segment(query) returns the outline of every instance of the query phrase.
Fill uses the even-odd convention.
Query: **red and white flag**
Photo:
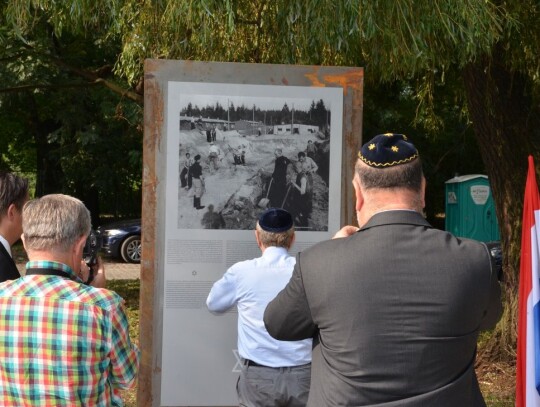
[[[529,164],[525,192],[522,231],[518,312],[517,359],[516,374],[516,407],[535,407],[540,406],[540,295],[539,289],[540,231],[540,196],[537,183],[533,157],[529,155]]]

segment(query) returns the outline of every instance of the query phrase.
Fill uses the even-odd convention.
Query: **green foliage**
[[[97,32],[109,40],[121,37],[122,49],[116,65],[119,74],[132,84],[141,77],[142,63],[147,57],[251,62],[329,64],[357,64],[371,68],[377,80],[389,81],[429,70],[447,67],[452,63],[462,65],[471,61],[479,54],[487,52],[506,32],[519,29],[514,15],[521,16],[526,8],[508,6],[504,8],[483,0],[446,0],[432,1],[404,0],[393,2],[376,2],[368,0],[276,0],[271,2],[237,0],[143,1],[98,0],[94,1],[10,0],[6,9],[6,21],[15,27],[23,36],[33,28],[36,14],[42,13],[47,16],[47,21],[58,37],[66,32],[80,33]]]
[[[141,82],[144,58],[157,58],[297,64],[349,65],[364,66],[368,74],[366,80],[373,83],[418,79],[416,92],[419,100],[419,116],[431,121],[431,128],[440,128],[442,121],[433,114],[434,88],[450,69],[459,69],[484,54],[489,55],[495,44],[500,43],[512,53],[512,68],[522,71],[539,81],[538,45],[540,41],[537,25],[539,9],[537,1],[495,3],[483,0],[403,0],[392,2],[382,2],[367,0],[277,0],[270,2],[255,0],[171,0],[167,1],[103,0],[75,0],[60,2],[53,0],[8,0],[4,10],[5,26],[26,42],[38,25],[45,23],[57,37],[70,33],[74,35],[92,35],[98,43],[116,43],[120,48],[116,55],[107,60],[114,64],[116,75],[133,86]]]
[[[419,118],[417,114],[418,104],[418,96],[414,91],[414,83],[406,82],[395,82],[391,84],[366,87],[364,94],[364,111],[363,134],[366,139],[387,132],[401,132],[412,138],[422,154],[423,166],[427,180],[426,213],[428,220],[437,227],[444,228],[444,219],[439,216],[445,212],[445,182],[456,175],[484,173],[484,168],[471,127],[463,113],[464,104],[456,87],[456,77],[449,75],[445,84],[439,83],[434,91],[448,97],[434,100],[432,115],[425,118]],[[440,122],[437,128],[430,123],[431,117],[437,117]]]
[[[50,47],[50,31],[58,38],[69,36],[80,37],[93,44],[89,47],[75,43],[67,50],[71,61],[89,61],[85,53],[89,50],[101,55],[101,64],[84,62],[85,69],[106,64],[114,67],[115,81],[123,87],[141,86],[145,58],[158,58],[295,64],[349,65],[366,67],[366,86],[375,86],[396,81],[407,82],[416,102],[414,126],[428,135],[450,133],[445,126],[448,116],[441,112],[436,99],[445,96],[447,76],[484,55],[489,55],[495,44],[500,44],[511,53],[512,68],[524,72],[537,83],[539,79],[538,45],[540,41],[537,25],[538,5],[536,1],[495,3],[482,0],[402,0],[394,2],[380,2],[368,0],[277,0],[270,2],[255,0],[171,0],[167,1],[103,0],[74,0],[59,2],[52,0],[7,0],[1,37],[11,38],[4,44],[12,46],[13,38],[19,39],[19,48],[13,50],[12,55],[31,46],[39,54],[58,55],[57,47]],[[50,67],[51,62],[33,55],[30,61],[17,67],[16,76],[22,81],[37,70]],[[464,96],[456,94],[455,102],[460,115],[466,111]],[[86,129],[80,135],[83,139],[93,134]],[[530,88],[532,93],[538,92],[539,86]],[[467,123],[464,115],[458,122]],[[455,88],[456,78],[449,87]]]
[[[7,148],[0,153],[0,165],[11,170],[37,173],[37,195],[52,192],[70,193],[84,200],[96,218],[101,211],[112,215],[140,216],[142,146],[142,106],[101,86],[99,80],[112,80],[121,88],[128,88],[122,79],[112,77],[113,64],[121,49],[120,43],[111,37],[113,29],[107,7],[117,7],[119,2],[104,2],[101,9],[98,3],[83,1],[75,2],[68,8],[68,2],[27,2],[17,2],[17,8],[3,6],[0,31],[0,72],[5,80],[0,95],[0,118],[4,124],[0,129],[0,139]],[[87,17],[83,10],[89,7],[90,13]]]

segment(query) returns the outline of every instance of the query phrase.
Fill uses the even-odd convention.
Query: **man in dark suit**
[[[5,172],[0,172],[0,282],[19,278],[20,274],[12,257],[11,247],[20,237],[22,233],[22,211],[24,204],[28,199],[28,181],[14,174]]]
[[[487,247],[483,243],[456,237],[447,232],[432,228],[422,215],[424,204],[425,181],[418,152],[405,136],[391,133],[377,136],[360,149],[353,182],[359,228],[346,226],[330,241],[322,242],[299,254],[291,281],[266,308],[264,321],[269,334],[279,340],[297,340],[313,337],[312,378],[308,406],[449,406],[485,406],[474,370],[478,332],[495,326],[501,314],[500,289],[496,271]]]

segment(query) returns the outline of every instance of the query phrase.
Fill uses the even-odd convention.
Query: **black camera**
[[[100,235],[95,231],[91,230],[87,238],[85,245],[83,249],[83,259],[87,265],[90,269],[88,280],[84,283],[90,284],[93,279],[96,270],[98,253],[102,246],[102,239]]]

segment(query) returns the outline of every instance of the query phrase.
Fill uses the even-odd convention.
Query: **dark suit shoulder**
[[[13,259],[11,257],[7,252],[3,245],[0,242],[0,282],[8,280],[13,280],[19,278],[20,274]]]

